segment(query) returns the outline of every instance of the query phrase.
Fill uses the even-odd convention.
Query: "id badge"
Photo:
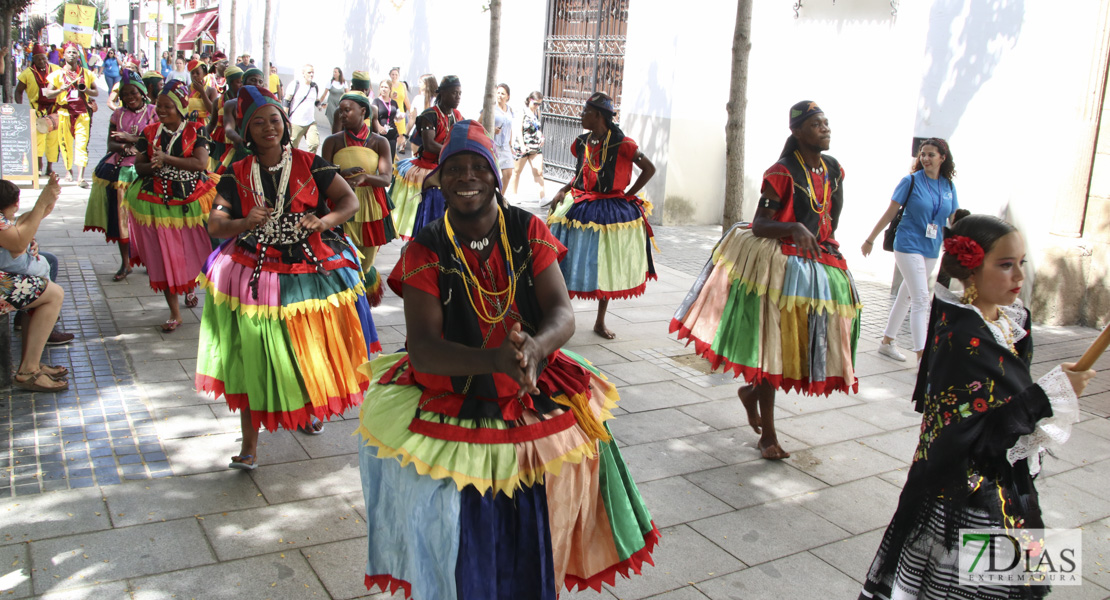
[[[925,233],[926,238],[931,239],[936,239],[938,232],[938,227],[935,223],[931,223],[927,225]]]

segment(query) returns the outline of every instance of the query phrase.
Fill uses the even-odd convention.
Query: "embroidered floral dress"
[[[543,153],[544,138],[542,130],[542,124],[538,116],[530,110],[524,110],[521,125],[521,147],[514,147],[514,154],[518,156],[528,156]]]
[[[49,281],[48,277],[41,277],[4,272],[0,271],[0,315],[23,309],[38,299],[45,290]],[[0,213],[0,231],[13,227],[15,223]],[[28,252],[37,255],[37,243],[32,240]]]
[[[913,398],[923,416],[919,441],[895,515],[886,531],[859,598],[966,598],[1013,599],[1038,598],[1048,593],[1048,587],[960,587],[957,536],[959,528],[1004,528],[1012,532],[1047,527],[1042,519],[1034,479],[1046,448],[1066,442],[1079,415],[1078,402],[1067,377],[1058,366],[1034,383],[1029,370],[1033,350],[1029,312],[1020,302],[1000,308],[999,320],[989,321],[974,306],[963,304],[945,288],[938,285],[930,316],[930,330]]]

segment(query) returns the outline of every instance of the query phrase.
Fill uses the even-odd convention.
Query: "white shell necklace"
[[[284,200],[289,184],[291,172],[291,148],[287,146],[283,149],[281,159],[277,165],[266,168],[271,173],[280,169],[280,174],[276,183],[276,194],[273,204],[273,211],[268,222],[273,222],[284,213]],[[263,204],[267,204],[261,179],[260,159],[255,156],[251,168],[251,186],[255,195],[262,198]]]
[[[495,227],[484,237],[478,240],[469,241],[468,245],[473,251],[480,252],[490,245],[494,233],[500,230],[495,222]]]
[[[177,130],[173,132],[167,145],[165,151],[168,154],[172,152],[173,145],[181,136],[186,129],[186,125],[184,121],[181,121]],[[168,131],[164,124],[160,123],[156,138],[160,143],[162,133]]]

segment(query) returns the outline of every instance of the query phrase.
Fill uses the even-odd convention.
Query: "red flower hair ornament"
[[[962,266],[968,269],[974,269],[982,264],[985,254],[981,246],[975,241],[965,236],[957,236],[945,238],[943,245],[946,253],[954,255]]]

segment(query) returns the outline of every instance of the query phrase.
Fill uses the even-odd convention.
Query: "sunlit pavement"
[[[142,267],[120,283],[110,281],[120,259],[100,234],[81,232],[88,191],[67,185],[57,209],[40,230],[39,245],[62,258],[61,282],[67,293],[62,325],[78,337],[68,346],[50,349],[48,363],[68,365],[73,372],[71,390],[63,394],[5,393],[0,406],[6,422],[0,438],[0,598],[172,598],[364,598],[365,520],[357,464],[356,409],[330,422],[321,437],[283,431],[260,435],[259,468],[249,474],[225,468],[239,447],[239,415],[192,390],[201,308],[183,310],[185,323],[172,334],[158,330],[168,314],[162,294],[151,291]],[[667,333],[669,321],[721,232],[715,227],[656,227],[658,278],[641,298],[612,303],[608,324],[618,337],[609,342],[591,332],[596,303],[574,301],[578,328],[568,347],[590,359],[619,387],[622,401],[610,426],[664,537],[644,575],[607,587],[600,598],[718,599],[735,598],[854,598],[896,504],[921,421],[909,402],[916,373],[913,362],[897,363],[876,354],[889,305],[889,278],[856,271],[866,308],[858,358],[859,394],[813,398],[780,393],[776,409],[780,438],[793,457],[783,462],[761,461],[730,376],[707,373],[706,363]],[[1110,375],[1095,379],[1082,402],[1084,414],[1065,449],[1048,462],[1038,484],[1048,525],[1084,528],[1084,586],[1056,589],[1053,598],[1110,597]],[[1035,376],[1079,355],[1097,332],[1083,328],[1036,328]],[[373,316],[386,351],[402,347],[405,331],[401,301],[389,292]],[[513,202],[538,211],[535,183],[525,180]],[[387,274],[402,247],[396,241],[380,252],[377,267]],[[97,118],[92,164],[102,155],[106,120]],[[30,206],[36,193],[25,189],[23,206]],[[18,356],[19,334],[13,332],[13,353]],[[599,597],[592,591],[563,597]]]

